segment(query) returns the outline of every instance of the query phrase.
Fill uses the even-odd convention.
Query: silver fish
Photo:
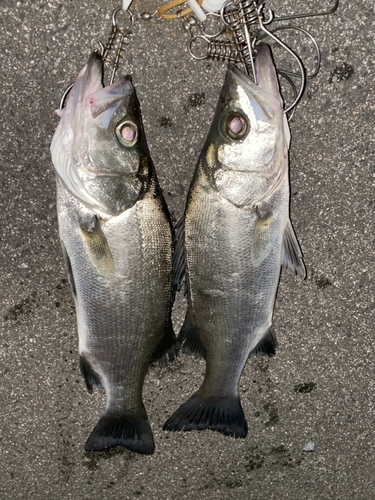
[[[148,454],[153,453],[155,445],[142,397],[144,379],[150,362],[164,357],[173,357],[175,338],[171,322],[172,292],[172,228],[168,211],[160,189],[145,137],[139,103],[130,77],[122,77],[114,84],[102,87],[103,67],[101,57],[94,53],[78,76],[64,109],[59,112],[61,119],[52,141],[51,152],[57,180],[57,206],[59,230],[67,272],[75,302],[78,326],[80,362],[81,370],[90,394],[94,384],[106,391],[106,408],[88,440],[84,449],[98,451],[120,445],[136,452]]]
[[[300,250],[289,217],[289,202],[288,153],[290,134],[270,50],[266,43],[256,46],[255,68],[258,85],[254,84],[241,70],[229,64],[210,132],[198,162],[189,192],[184,216],[177,228],[177,240],[174,258],[176,288],[186,279],[188,298],[188,311],[178,339],[188,350],[203,355],[206,360],[206,371],[203,383],[199,390],[168,419],[163,427],[168,430],[212,429],[234,437],[246,437],[248,428],[239,397],[239,380],[249,356],[263,353],[270,355],[275,354],[276,340],[272,325],[272,318],[281,265],[285,266],[304,279],[305,269]]]

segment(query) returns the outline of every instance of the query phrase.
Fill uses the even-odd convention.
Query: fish
[[[245,438],[248,432],[248,426],[239,397],[239,380],[249,357],[260,354],[274,355],[277,343],[272,323],[273,310],[282,264],[304,280],[306,273],[301,250],[291,223],[289,213],[290,194],[288,164],[290,133],[270,48],[263,43],[256,46],[255,65],[256,84],[239,68],[229,63],[211,127],[195,170],[188,194],[184,215],[176,227],[173,285],[177,291],[184,285],[188,300],[186,316],[177,340],[186,350],[204,357],[206,362],[205,376],[201,387],[169,417],[163,426],[164,430],[183,431],[211,429],[230,436]]]
[[[134,452],[151,455],[156,447],[142,396],[144,381],[150,362],[173,360],[176,350],[176,340],[171,321],[171,312],[173,300],[172,279],[172,252],[173,230],[170,215],[159,184],[146,140],[138,98],[130,76],[123,76],[111,85],[103,86],[103,61],[99,54],[93,53],[79,74],[70,93],[65,107],[57,112],[61,118],[51,142],[51,154],[56,176],[58,226],[65,266],[75,304],[78,328],[80,367],[88,392],[92,393],[94,385],[106,392],[106,407],[85,445],[86,451],[100,451],[117,446],[122,446]]]

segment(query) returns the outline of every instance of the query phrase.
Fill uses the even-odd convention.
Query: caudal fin
[[[195,394],[172,415],[163,426],[163,430],[182,431],[200,430],[209,429],[214,430],[230,436],[243,438],[247,436],[248,428],[247,423],[238,397],[214,397],[204,398],[198,394]]]
[[[100,419],[98,423],[91,433],[86,443],[85,448],[86,451],[101,451],[118,446],[123,446],[134,452],[145,454],[152,454],[155,449],[154,441],[151,429],[147,418],[142,418],[104,414]]]

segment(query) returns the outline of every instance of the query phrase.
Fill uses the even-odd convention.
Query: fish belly
[[[251,255],[253,234],[257,216],[255,211],[238,208],[223,198],[214,190],[207,192],[198,188],[196,207],[190,206],[186,214],[185,228],[186,240],[186,259],[190,290],[190,301],[195,329],[206,351],[206,375],[202,390],[211,396],[226,395],[238,395],[238,381],[250,353],[260,342],[271,326],[274,302],[280,273],[280,261],[282,233],[274,235],[274,243],[266,257],[259,265],[254,265]]]

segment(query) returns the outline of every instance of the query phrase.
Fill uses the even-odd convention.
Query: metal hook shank
[[[306,74],[306,79],[312,79],[316,77],[320,69],[321,63],[321,53],[317,42],[315,38],[308,31],[301,27],[293,25],[283,25],[275,28],[271,31],[273,34],[279,31],[289,30],[287,29],[299,31],[306,35],[310,39],[314,46],[316,51],[317,60],[314,71],[310,74]],[[299,77],[302,76],[298,73],[291,72],[289,71],[283,70],[283,74],[287,74],[290,76]],[[262,32],[258,38],[259,41],[266,37],[268,35]]]
[[[304,67],[300,59],[294,51],[293,51],[285,44],[265,27],[263,23],[261,18],[259,18],[259,21],[261,29],[264,32],[274,40],[288,52],[297,62],[300,70],[301,76],[301,84],[300,89],[297,96],[295,100],[288,108],[284,110],[284,114],[288,112],[295,107],[301,98],[303,94],[306,82],[306,75]]]

